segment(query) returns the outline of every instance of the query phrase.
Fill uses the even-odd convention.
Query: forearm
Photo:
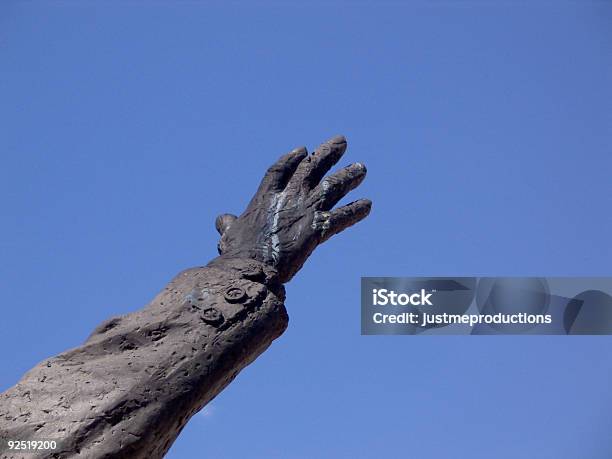
[[[288,318],[283,304],[284,290],[272,268],[253,260],[220,258],[214,260],[206,267],[189,269],[179,274],[151,303],[141,310],[106,322],[96,329],[83,345],[43,362],[26,374],[18,384],[0,396],[0,436],[9,439],[58,439],[60,457],[70,457],[78,453],[93,457],[161,458],[191,416],[218,394],[240,371],[266,349],[286,328]]]

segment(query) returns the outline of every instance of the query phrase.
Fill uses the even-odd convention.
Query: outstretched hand
[[[273,266],[278,270],[282,283],[290,280],[317,246],[336,234],[366,217],[371,210],[371,200],[361,199],[332,210],[339,200],[362,182],[366,174],[366,167],[360,163],[354,163],[324,178],[331,167],[339,161],[347,147],[346,139],[340,135],[322,144],[311,156],[303,146],[283,156],[268,169],[256,193],[243,214],[238,217],[226,213],[217,217],[216,226],[221,236],[218,248],[221,256],[255,259]]]

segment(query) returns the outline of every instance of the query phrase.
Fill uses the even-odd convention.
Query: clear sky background
[[[0,286],[3,304],[0,322],[0,391],[10,387],[38,361],[81,343],[101,320],[142,307],[181,269],[205,263],[216,255],[215,215],[242,212],[266,167],[281,154],[301,144],[311,148],[338,132],[348,137],[349,149],[340,166],[359,160],[368,165],[368,179],[349,199],[368,196],[374,203],[370,219],[319,248],[288,288],[289,330],[205,410],[193,418],[170,451],[168,458],[472,458],[603,459],[612,457],[612,337],[360,337],[359,276],[470,275],[612,275],[612,2],[527,1],[311,2],[0,2]]]

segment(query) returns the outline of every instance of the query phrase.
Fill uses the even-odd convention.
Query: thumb
[[[231,225],[237,218],[234,214],[221,214],[216,218],[215,223],[215,227],[221,236],[228,230]]]

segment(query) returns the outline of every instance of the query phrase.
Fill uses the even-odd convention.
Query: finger
[[[312,226],[321,229],[321,242],[325,241],[337,234],[367,217],[370,212],[372,203],[367,199],[361,199],[329,212],[315,212],[315,219]]]
[[[270,166],[263,178],[257,194],[266,193],[270,191],[280,191],[284,188],[292,176],[298,166],[303,159],[309,155],[305,147],[300,147],[281,157],[277,162]]]
[[[291,180],[291,184],[297,188],[305,187],[307,190],[314,188],[331,167],[338,162],[346,150],[347,146],[346,139],[342,136],[337,136],[320,145],[312,155],[301,162]]]
[[[215,227],[221,236],[225,233],[237,218],[235,215],[229,214],[221,214],[216,218],[215,223]]]
[[[309,198],[309,204],[318,210],[329,210],[349,192],[358,186],[365,178],[367,171],[366,167],[361,163],[355,163],[344,168],[328,177],[324,178],[322,182],[318,184],[312,192]]]

